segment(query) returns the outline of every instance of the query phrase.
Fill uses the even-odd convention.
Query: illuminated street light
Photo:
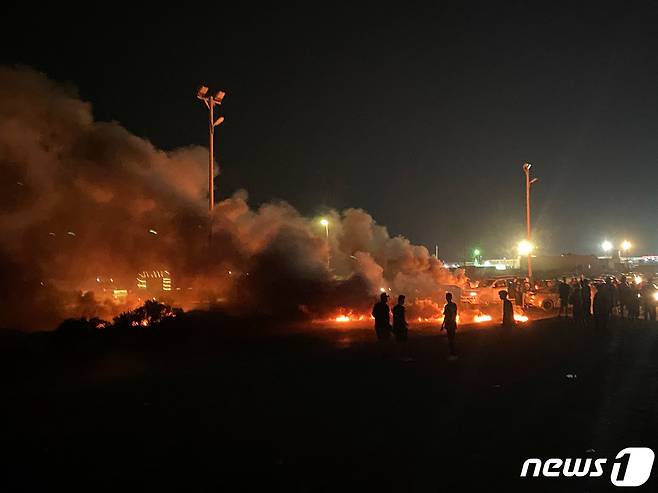
[[[321,218],[319,222],[325,228],[326,240],[327,247],[328,251],[327,262],[327,269],[330,269],[330,257],[329,236],[329,223],[328,219],[324,218]]]
[[[621,248],[625,253],[629,251],[632,247],[631,241],[625,240],[621,243]]]
[[[608,253],[612,250],[613,246],[613,244],[608,240],[606,240],[602,242],[601,246],[602,250],[606,253]]]
[[[325,229],[327,240],[329,236],[329,222],[326,218],[322,218],[320,221],[320,223]]]
[[[529,241],[527,240],[524,240],[520,241],[517,247],[519,255],[522,256],[526,256],[530,257],[530,255],[534,249],[534,245]]]
[[[215,120],[214,113],[214,107],[221,105],[225,95],[225,91],[219,91],[214,95],[208,95],[209,88],[206,86],[201,86],[197,92],[197,98],[204,102],[209,112],[209,198],[209,210],[212,212],[214,205],[214,129],[224,121],[224,117],[221,116]]]
[[[481,252],[480,250],[476,248],[473,252],[474,257],[476,257],[480,256]]]
[[[526,215],[527,231],[526,242],[530,249],[527,254],[528,258],[527,257],[528,278],[532,281],[532,263],[530,254],[532,250],[531,235],[531,186],[538,181],[538,178],[531,178],[530,170],[532,166],[530,162],[525,162],[522,167],[525,175],[526,189]]]

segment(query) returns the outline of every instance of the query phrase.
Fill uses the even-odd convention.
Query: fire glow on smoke
[[[208,253],[207,149],[195,146],[163,151],[114,122],[95,122],[90,104],[79,99],[73,92],[33,70],[0,67],[0,196],[4,197],[0,219],[0,297],[11,310],[0,310],[0,326],[23,329],[54,329],[64,318],[97,317],[107,320],[142,303],[145,298],[135,284],[135,273],[166,272],[156,280],[163,288],[157,299],[187,309],[207,307],[211,301],[231,313],[270,316],[329,320],[341,324],[371,321],[370,308],[383,289],[394,296],[407,294],[408,320],[434,324],[441,322],[442,301],[449,287],[461,286],[466,281],[463,270],[450,271],[426,249],[390,232],[363,209],[326,210],[329,236],[317,217],[305,217],[282,200],[251,207],[246,192],[240,191],[216,204],[212,220],[213,250]],[[474,316],[462,312],[461,317],[468,324]],[[143,276],[137,283],[151,282]]]

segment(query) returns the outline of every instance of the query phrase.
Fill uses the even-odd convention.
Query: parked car
[[[486,279],[479,282],[475,288],[467,288],[462,291],[461,302],[473,305],[486,306],[492,303],[500,303],[499,291],[504,290],[509,290],[509,284],[515,279],[512,277],[502,277],[498,278]],[[510,298],[514,298],[513,297],[510,292]]]
[[[549,289],[541,289],[532,292],[528,297],[528,302],[529,306],[541,309],[548,312],[553,310],[559,308],[559,294],[557,290]]]

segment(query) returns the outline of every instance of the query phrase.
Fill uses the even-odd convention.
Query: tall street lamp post
[[[531,238],[531,188],[533,184],[537,182],[538,178],[531,178],[530,174],[531,164],[532,163],[526,162],[523,165],[523,170],[525,175],[526,189],[526,215],[527,231],[526,240],[529,245],[532,245]],[[528,278],[532,281],[532,263],[531,258],[532,248],[528,248],[527,258]]]

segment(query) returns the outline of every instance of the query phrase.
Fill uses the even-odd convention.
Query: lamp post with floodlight
[[[204,85],[199,88],[197,94],[197,98],[204,102],[209,112],[209,199],[209,211],[212,212],[214,205],[214,129],[224,121],[224,117],[222,115],[215,120],[214,113],[214,108],[221,105],[225,95],[225,91],[219,91],[214,95],[208,95],[209,88]]]
[[[329,234],[329,222],[326,218],[322,218],[321,220],[320,218],[320,225],[324,227],[325,228],[326,242],[327,247],[328,251],[327,262],[327,267],[329,270],[330,266],[330,255]]]
[[[625,256],[627,256],[629,251],[632,247],[631,241],[625,240],[621,243],[621,251],[623,251]]]
[[[624,257],[624,261],[627,265],[631,265],[628,258],[628,254],[630,250],[632,247],[632,243],[627,240],[623,240],[620,246],[620,251],[618,252],[621,263],[621,254],[623,251]]]
[[[329,221],[326,219],[324,218],[320,220],[320,224],[325,228],[326,236],[327,241],[329,238]]]
[[[531,215],[530,210],[531,186],[538,181],[538,178],[531,178],[530,173],[531,163],[525,162],[523,165],[523,170],[525,175],[526,189],[526,219],[527,227],[526,246],[531,246],[527,250],[527,258],[528,278],[532,281],[532,269],[531,254],[532,250],[531,235]]]

